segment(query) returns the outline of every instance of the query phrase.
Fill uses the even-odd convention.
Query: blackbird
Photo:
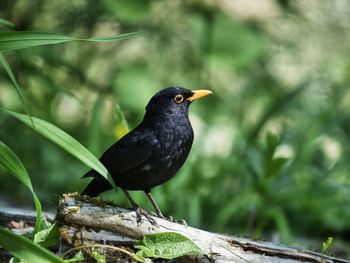
[[[150,222],[155,223],[148,215],[148,213],[139,207],[131,197],[127,190],[140,190],[144,191],[155,209],[158,217],[164,218],[164,217],[151,194],[151,189],[156,186],[162,184],[172,178],[182,166],[186,160],[190,151],[193,141],[193,130],[188,117],[188,110],[191,103],[190,102],[213,93],[208,90],[190,90],[180,87],[170,87],[160,91],[153,96],[146,107],[146,112],[142,122],[138,126],[123,137],[108,149],[104,153],[100,159],[111,175],[117,186],[121,187],[136,213],[137,217],[137,222],[141,224],[141,218],[143,214]],[[91,170],[82,177],[93,177],[93,180],[90,182],[81,195],[97,196],[101,193],[112,188],[107,180],[94,170]]]

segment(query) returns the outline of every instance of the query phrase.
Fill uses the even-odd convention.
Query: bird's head
[[[188,109],[190,104],[195,100],[208,95],[212,94],[212,92],[208,90],[190,90],[180,87],[169,87],[158,92],[153,96],[146,107],[146,115],[163,116],[188,116]]]

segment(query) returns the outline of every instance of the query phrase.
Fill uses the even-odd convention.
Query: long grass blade
[[[8,20],[1,18],[0,19],[0,25],[11,26],[9,27],[13,27],[16,25],[14,23]]]
[[[11,69],[4,56],[0,52],[0,62],[1,64],[4,68],[15,89],[20,100],[28,116],[29,116],[32,123],[33,125],[32,117],[29,111],[28,105],[26,100],[16,79]]]
[[[65,150],[69,153],[77,158],[89,167],[100,173],[103,177],[107,179],[114,188],[116,187],[114,182],[107,170],[101,162],[88,150],[75,139],[71,136],[59,128],[52,124],[39,118],[33,117],[33,119],[35,126],[32,125],[27,115],[5,110],[9,114],[14,117],[31,127],[37,132],[53,142]]]
[[[88,148],[91,152],[95,154],[99,153],[100,143],[100,128],[101,116],[105,101],[105,97],[103,94],[99,94],[99,95],[94,104],[92,115],[91,122],[89,129],[88,140]]]
[[[0,31],[0,52],[3,51],[13,50],[27,48],[37,46],[55,44],[71,42],[75,41],[98,42],[109,42],[122,40],[130,37],[134,36],[140,32],[127,33],[113,36],[102,37],[82,38],[76,38],[68,36],[49,33],[41,32],[19,31]]]
[[[34,190],[29,176],[24,166],[16,154],[4,143],[0,140],[0,164],[11,174],[18,180],[22,183],[31,191],[36,209],[37,214],[35,227],[33,233],[34,234],[40,230],[42,220],[41,215],[42,211],[41,204]]]
[[[94,37],[87,39],[80,39],[84,41],[97,42],[112,42],[121,40],[132,37],[136,35],[142,33],[140,32],[134,32],[130,33],[127,33],[118,35],[103,37]]]
[[[15,234],[8,230],[4,228],[0,227],[0,245],[16,257],[21,259],[28,263],[64,263],[64,261],[55,255],[53,253],[34,243],[30,240],[26,238],[19,235]]]

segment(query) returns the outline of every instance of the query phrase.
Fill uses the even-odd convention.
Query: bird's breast
[[[161,145],[159,154],[158,152],[158,157],[163,168],[168,174],[172,174],[176,173],[178,169],[182,166],[186,159],[190,151],[193,141],[193,131],[191,125],[180,125],[176,126],[174,125],[165,129],[158,134],[158,139]]]

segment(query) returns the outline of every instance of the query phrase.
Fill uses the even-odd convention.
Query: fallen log
[[[186,262],[240,262],[244,263],[249,262],[272,263],[278,262],[285,263],[305,262],[344,263],[349,263],[350,261],[340,259],[310,251],[262,241],[255,241],[250,239],[223,235],[209,232],[165,220],[155,217],[152,218],[157,222],[158,226],[153,225],[145,219],[139,227],[137,224],[136,217],[133,211],[117,207],[112,204],[102,202],[98,199],[74,194],[66,194],[60,200],[58,210],[57,219],[62,225],[71,226],[75,229],[86,228],[81,234],[82,239],[93,239],[98,237],[89,236],[87,229],[93,230],[92,234],[101,231],[104,242],[110,241],[111,237],[117,237],[119,242],[131,243],[142,238],[146,235],[165,232],[176,232],[189,238],[195,243],[204,251],[205,255],[200,257],[192,258],[188,258]]]
[[[292,263],[299,262],[350,263],[349,261],[332,257],[314,252],[272,243],[213,233],[171,222],[159,218],[153,217],[159,226],[154,226],[144,219],[141,226],[137,226],[135,214],[133,211],[121,208],[109,203],[103,202],[96,198],[82,197],[76,194],[62,195],[59,205],[56,219],[61,225],[60,233],[62,242],[59,247],[54,249],[56,251],[64,251],[69,248],[91,241],[95,243],[110,244],[116,246],[131,247],[135,241],[141,239],[144,235],[165,232],[176,232],[188,237],[198,245],[206,254],[200,257],[188,257],[182,260],[186,262],[264,262],[268,263],[273,262]],[[9,208],[0,208],[0,225],[7,227],[20,234],[26,234],[33,230],[36,212]],[[5,250],[0,250],[0,259],[10,258],[10,256]],[[53,213],[45,213],[44,215],[47,220],[54,221],[55,217]]]

